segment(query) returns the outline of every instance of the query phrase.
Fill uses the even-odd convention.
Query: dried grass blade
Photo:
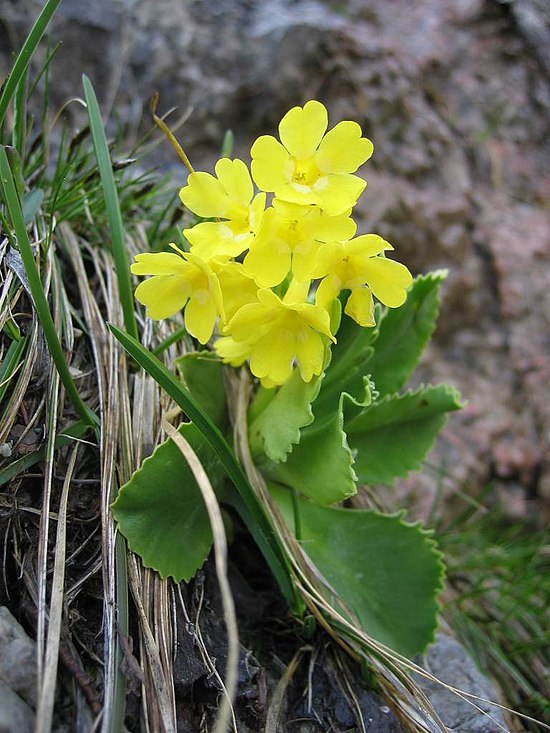
[[[51,732],[54,705],[62,621],[64,601],[64,577],[66,550],[67,522],[67,510],[69,491],[74,470],[79,446],[73,448],[67,469],[62,491],[58,515],[56,541],[56,546],[52,584],[45,658],[36,714],[36,722],[35,733],[47,733]]]
[[[267,713],[265,725],[265,733],[277,733],[279,729],[279,724],[281,711],[286,690],[292,679],[298,667],[301,658],[305,649],[299,649],[295,654],[286,668],[282,676],[278,681],[272,696],[271,702]]]
[[[106,380],[104,385],[101,439],[102,475],[101,509],[104,565],[104,614],[106,675],[102,733],[117,733],[122,728],[125,711],[125,681],[120,668],[123,656],[119,641],[119,634],[128,635],[128,617],[126,547],[123,537],[116,532],[110,506],[116,495],[117,489],[116,473],[119,435],[122,425],[119,377],[125,374],[124,355],[111,338],[106,340],[100,353],[106,368]],[[107,277],[108,308],[110,317],[118,321],[116,283],[112,280],[110,271],[102,268]]]
[[[23,359],[21,368],[19,370],[16,384],[3,411],[2,420],[0,423],[0,442],[4,442],[7,438],[16,419],[19,412],[20,406],[24,398],[33,375],[34,358],[34,354],[37,347],[39,326],[37,322],[33,322],[31,334],[28,334],[29,342]],[[5,471],[11,467],[7,466],[4,470]]]
[[[216,496],[209,479],[198,457],[186,439],[171,425],[167,421],[163,421],[163,428],[174,442],[185,458],[194,476],[206,506],[211,525],[214,544],[216,570],[223,606],[228,638],[228,648],[225,687],[225,695],[220,706],[214,727],[213,733],[224,733],[227,729],[232,714],[235,727],[236,727],[232,705],[236,691],[238,668],[238,632],[235,608],[227,574],[227,543],[222,516]]]
[[[143,645],[149,661],[149,673],[154,686],[159,704],[158,708],[161,718],[164,733],[176,733],[176,722],[173,713],[168,683],[162,667],[158,646],[153,635],[146,610],[142,598],[147,595],[143,588],[136,557],[131,554],[129,565],[129,582],[139,619]],[[144,701],[147,705],[147,696],[144,694]],[[144,717],[150,718],[150,713]]]
[[[125,590],[127,586],[125,561],[126,551],[123,538],[116,534],[110,506],[116,491],[115,481],[119,432],[121,425],[119,383],[119,376],[122,366],[123,353],[109,337],[105,327],[105,319],[100,310],[97,299],[91,291],[87,274],[82,257],[82,245],[70,227],[63,224],[60,232],[77,278],[85,321],[91,343],[96,372],[101,426],[98,436],[100,448],[101,474],[101,518],[102,546],[104,662],[104,702],[101,729],[102,733],[111,733],[122,729],[125,709],[125,682],[119,667],[123,657],[118,638],[119,630],[126,636],[128,632],[128,610]],[[89,249],[89,253],[104,297],[109,317],[120,320],[116,304],[117,292],[116,284],[111,279],[111,262],[102,260],[100,252]]]
[[[51,377],[48,401],[48,413],[46,458],[44,472],[44,480],[40,521],[37,566],[37,664],[39,687],[46,684],[44,665],[45,661],[46,632],[47,624],[47,602],[46,597],[47,587],[48,565],[49,530],[53,476],[55,461],[55,441],[58,413],[59,389],[59,378],[56,372]]]

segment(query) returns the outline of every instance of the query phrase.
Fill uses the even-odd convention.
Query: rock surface
[[[36,651],[34,642],[30,639],[24,630],[6,607],[0,607],[0,733],[12,733],[16,731],[20,733],[31,733],[34,729],[34,713],[32,708],[36,703]]]
[[[37,693],[36,688],[36,645],[29,637],[21,626],[6,607],[0,607],[0,679],[29,704],[35,706]]]
[[[34,729],[34,722],[35,716],[30,706],[25,702],[6,684],[0,680],[0,733],[31,733]]]
[[[426,693],[432,704],[450,733],[498,733],[508,728],[499,708],[484,701],[499,702],[498,695],[492,685],[476,668],[463,646],[450,636],[439,632],[435,643],[428,650],[422,661],[422,667],[443,683],[476,697],[468,699],[455,693],[436,682],[422,678],[418,674],[416,680]]]

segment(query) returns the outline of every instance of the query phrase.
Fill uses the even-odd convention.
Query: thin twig
[[[164,120],[157,116],[156,111],[159,99],[159,94],[155,93],[151,99],[150,104],[150,108],[151,114],[156,125],[161,129],[175,150],[179,157],[190,173],[194,173],[194,170],[185,152],[177,140],[164,121]]]

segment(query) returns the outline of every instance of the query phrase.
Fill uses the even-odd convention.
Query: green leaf
[[[222,364],[216,355],[208,351],[188,353],[175,360],[175,364],[182,377],[183,382],[186,387],[193,395],[197,402],[216,425],[221,428],[224,424],[226,411],[226,398]]]
[[[345,422],[345,429],[355,456],[355,469],[361,483],[391,483],[395,478],[404,476],[410,471],[418,468],[446,420],[446,413],[462,408],[459,393],[449,385],[419,387],[417,391],[399,395],[390,395],[364,409],[360,414]]]
[[[311,499],[316,504],[329,505],[342,500],[356,493],[356,477],[353,467],[353,457],[343,427],[343,417],[341,404],[327,419],[315,419],[312,425],[302,430],[300,441],[293,449],[284,463],[264,463],[261,467],[262,472],[269,478],[292,488]]]
[[[372,397],[371,392],[372,385],[368,377],[363,377],[361,381],[360,400],[345,392],[340,395],[336,408],[325,414],[326,402],[319,409],[317,399],[313,404],[314,422],[302,429],[298,444],[294,446],[284,462],[276,462],[264,461],[260,467],[265,476],[294,489],[319,505],[329,505],[343,500],[355,494],[357,477],[353,468],[354,458],[349,446],[344,426],[344,420],[362,412],[366,406],[370,405]]]
[[[283,462],[294,444],[299,442],[301,429],[313,422],[311,404],[319,392],[322,376],[313,378],[308,384],[302,380],[299,370],[295,369],[290,379],[278,389],[259,391],[256,403],[252,405],[249,414],[249,441],[252,454],[256,460],[261,462],[264,456],[275,462]]]
[[[421,653],[433,639],[439,607],[436,594],[441,590],[444,572],[441,556],[429,533],[416,524],[405,523],[401,515],[385,515],[377,512],[323,507],[298,499],[301,540],[304,549],[322,575],[342,600],[349,611],[355,616],[366,633],[400,653],[408,657]],[[284,489],[269,486],[289,528],[294,526],[294,510],[290,492]],[[326,596],[330,602],[335,600],[327,589]]]
[[[434,330],[439,310],[439,293],[440,285],[447,275],[447,271],[441,270],[416,278],[408,292],[406,302],[399,308],[383,310],[378,327],[378,335],[374,344],[374,352],[368,362],[366,369],[370,374],[380,395],[384,396],[398,391],[405,385],[415,368],[426,345]]]
[[[365,391],[365,378],[369,370],[367,365],[373,354],[373,343],[378,335],[377,327],[371,328],[364,328],[348,317],[344,315],[337,333],[337,343],[332,346],[332,357],[322,384],[320,392],[315,402],[315,411],[317,415],[326,416],[338,409],[342,393],[346,392],[359,400],[363,399]]]
[[[114,516],[131,549],[141,556],[144,566],[154,568],[163,577],[172,576],[177,583],[182,580],[189,581],[202,565],[208,555],[212,542],[212,534],[207,511],[200,490],[184,457],[174,442],[170,439],[157,447],[154,453],[144,461],[141,467],[120,490],[112,508]],[[223,470],[215,455],[193,423],[185,423],[178,430],[190,443],[201,461],[215,490],[223,481]]]

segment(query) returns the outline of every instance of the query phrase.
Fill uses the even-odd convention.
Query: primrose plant
[[[278,538],[282,522],[323,583],[321,594],[371,637],[405,655],[420,653],[433,637],[443,573],[441,557],[427,531],[398,515],[341,506],[362,486],[389,483],[419,467],[450,411],[460,408],[459,396],[449,385],[425,386],[403,391],[435,326],[442,271],[413,279],[407,267],[385,255],[394,248],[378,234],[359,234],[351,212],[367,183],[355,172],[372,156],[373,146],[354,121],[342,121],[328,131],[327,109],[316,100],[290,110],[279,123],[279,140],[269,135],[260,136],[251,147],[251,170],[239,159],[220,158],[214,174],[192,171],[179,197],[198,222],[183,232],[189,247],[170,246],[172,251],[137,254],[131,273],[150,277],[139,283],[135,294],[151,319],[168,319],[183,310],[186,330],[201,347],[176,359],[180,386],[163,372],[165,382],[190,419],[179,427],[202,461],[220,501],[235,506],[261,547],[295,614],[303,612],[305,604],[296,601],[296,574],[288,543]],[[121,490],[113,508],[121,530],[145,564],[177,580],[190,579],[208,556],[212,541],[209,517],[192,473],[174,442],[164,442]],[[239,380],[228,378],[227,370],[248,376],[245,442],[254,470],[242,464],[230,448],[235,421],[228,418],[229,393]],[[153,376],[160,374],[157,361],[117,334]]]

